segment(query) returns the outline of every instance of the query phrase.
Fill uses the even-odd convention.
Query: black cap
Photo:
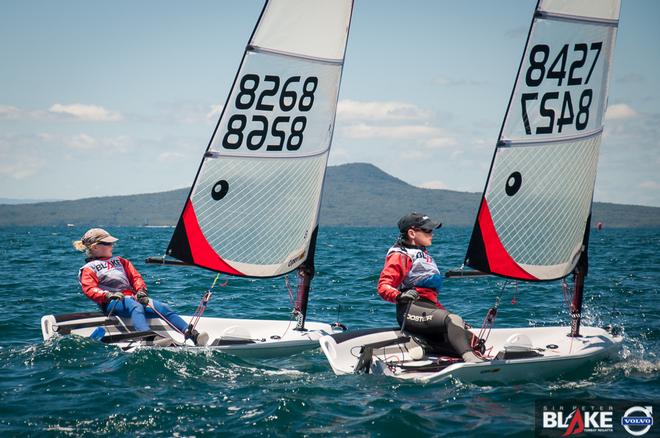
[[[442,223],[433,221],[427,216],[423,214],[413,212],[402,217],[398,222],[398,226],[401,232],[404,233],[411,228],[415,228],[430,232],[442,226]]]

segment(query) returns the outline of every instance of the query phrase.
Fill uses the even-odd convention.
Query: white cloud
[[[45,166],[44,161],[38,158],[24,156],[20,157],[13,157],[13,160],[9,161],[5,159],[0,160],[0,175],[5,175],[17,180],[29,177],[35,174]]]
[[[650,190],[660,190],[660,183],[659,183],[655,181],[648,180],[639,184],[639,187],[643,189]]]
[[[165,124],[178,123],[182,123],[194,125],[199,124],[207,125],[216,123],[223,109],[223,105],[219,104],[215,105],[202,104],[198,102],[184,101],[178,101],[160,104],[160,108],[162,115],[156,120]]]
[[[77,135],[76,135],[65,141],[66,146],[73,149],[80,150],[87,150],[94,149],[97,144],[97,140],[86,134],[82,133]]]
[[[400,152],[399,157],[404,160],[423,161],[428,161],[428,153],[418,149],[412,150],[404,150]]]
[[[63,105],[58,103],[53,105],[49,110],[52,113],[68,116],[81,120],[92,121],[118,121],[122,119],[122,115],[118,112],[112,112],[100,106],[79,104],[79,103],[68,105]]]
[[[627,104],[614,104],[608,106],[605,117],[606,120],[627,119],[637,116],[637,112]]]
[[[418,186],[422,188],[433,189],[448,189],[447,185],[443,182],[439,180],[432,180],[434,181],[429,181],[422,184]]]
[[[34,152],[33,136],[21,137],[2,135],[0,138],[0,175],[9,177],[18,180],[27,178],[35,174],[45,166],[45,161],[41,154]]]
[[[184,158],[185,157],[183,154],[176,152],[164,152],[160,154],[159,153],[158,160],[161,161],[176,161]]]
[[[19,119],[21,116],[21,111],[17,108],[12,106],[4,105],[0,105],[0,119],[4,119],[13,120]]]
[[[128,136],[106,137],[100,137],[96,138],[84,133],[80,133],[70,137],[61,138],[61,141],[67,148],[79,151],[101,150],[113,153],[125,153],[133,146],[133,142]]]
[[[362,102],[350,100],[343,100],[338,103],[337,112],[337,117],[346,120],[388,121],[397,120],[421,120],[429,117],[429,112],[420,108],[413,104],[401,102],[381,102],[377,101],[371,102]]]
[[[450,137],[433,137],[426,142],[425,145],[428,149],[441,149],[456,145],[457,143],[455,139]]]
[[[220,104],[218,105],[213,105],[207,113],[206,116],[206,120],[217,121],[224,107],[225,106]]]
[[[378,126],[362,123],[341,128],[341,132],[349,138],[360,139],[378,138],[401,139],[418,139],[431,138],[442,134],[441,130],[437,128],[425,125],[411,125],[389,126]]]

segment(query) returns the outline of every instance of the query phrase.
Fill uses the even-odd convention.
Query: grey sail
[[[537,6],[507,112],[502,127],[465,261],[467,265],[484,272],[511,278],[529,280],[549,280],[562,278],[571,273],[585,250],[584,239],[590,214],[603,126],[620,6],[619,0],[593,1],[540,0]]]
[[[352,9],[352,1],[269,0],[266,4],[247,47],[234,83],[166,253],[188,263],[232,275],[256,277],[272,277],[296,270],[310,255],[310,247],[317,228],[321,194],[333,132],[339,88]]]

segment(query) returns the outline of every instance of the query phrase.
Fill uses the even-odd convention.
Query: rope
[[[177,332],[184,336],[185,336],[185,333],[180,330],[174,325],[163,315],[158,311],[157,311],[153,305],[151,305],[151,300],[146,306],[153,310],[159,317],[159,318],[163,320],[172,328]]]
[[[116,316],[117,319],[123,327],[127,332],[131,332],[130,331],[126,325],[121,318],[122,317]],[[115,303],[110,311],[107,316],[109,318],[111,318],[113,314],[115,309],[118,304]]]
[[[570,313],[573,297],[574,291],[572,291],[567,282],[565,278],[562,281],[562,288],[564,303]]]
[[[484,346],[492,330],[497,313],[497,311],[501,301],[499,295],[496,299],[495,305],[488,310],[484,319],[478,335],[472,335],[470,346],[477,355],[486,358],[492,349],[492,346],[482,354],[479,347]]]
[[[196,309],[191,318],[188,328],[188,333],[192,333],[202,316],[207,307],[207,305],[213,295],[212,291],[216,285],[220,277],[220,273],[218,273],[215,278],[211,286],[203,295]],[[224,287],[228,284],[228,280],[225,281],[218,286]]]
[[[294,294],[289,281],[289,277],[288,274],[284,276],[286,286],[288,291],[290,303],[290,306],[293,308],[295,305],[295,299]]]

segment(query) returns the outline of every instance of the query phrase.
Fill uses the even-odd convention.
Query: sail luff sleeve
[[[272,0],[267,3],[246,50],[234,84],[167,253],[198,266],[235,275],[255,277],[273,277],[293,271],[307,259],[311,236],[317,225],[321,193],[332,136],[352,3],[348,0],[334,2],[293,0]]]
[[[509,278],[532,280],[551,280],[565,277],[572,271],[583,249],[582,241],[592,201],[619,10],[619,1],[586,1],[540,0],[535,12],[524,53],[500,135],[464,263],[476,269]]]

